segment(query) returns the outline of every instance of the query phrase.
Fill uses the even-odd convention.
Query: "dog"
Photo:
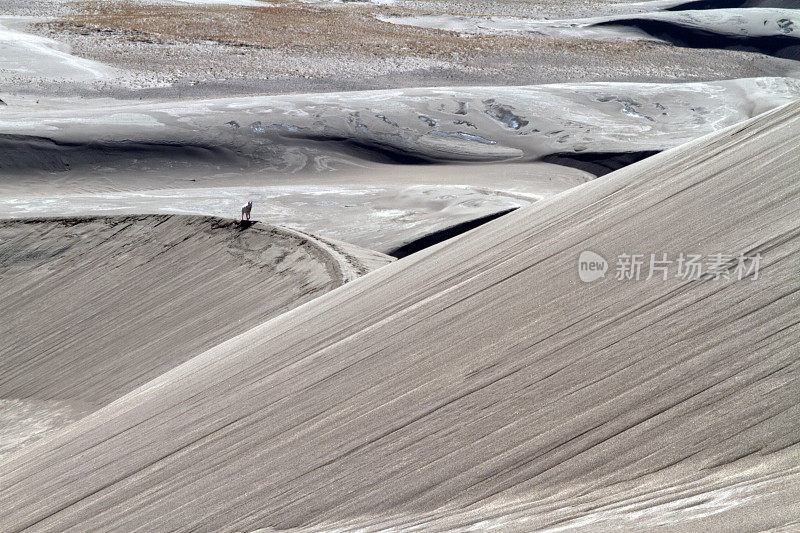
[[[241,211],[242,215],[242,221],[246,220],[249,221],[251,217],[251,212],[253,204],[253,202],[249,201],[246,205],[242,207]]]

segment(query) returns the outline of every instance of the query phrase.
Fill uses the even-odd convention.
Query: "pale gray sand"
[[[645,34],[677,45],[698,48],[711,48],[743,50],[796,60],[800,58],[800,9],[750,8],[740,9],[721,9],[657,12],[635,16],[612,18],[591,23],[596,28],[621,28],[625,31],[632,30],[633,34]]]
[[[38,106],[12,100],[0,117],[0,141],[7,155],[0,163],[0,217],[107,213],[185,213],[235,216],[241,203],[255,199],[255,217],[386,253],[431,232],[551,196],[646,155],[672,147],[800,97],[798,81],[779,77],[703,83],[669,84],[590,83],[519,87],[414,89],[138,103],[98,102],[92,107],[79,100],[45,100]]]
[[[797,65],[769,43],[795,39],[793,0],[727,0],[683,6],[703,11],[651,13],[679,2],[455,0],[297,4],[253,8],[254,1],[169,0],[78,3],[9,0],[0,11],[36,17],[0,20],[0,78],[8,107],[0,107],[0,216],[155,212],[236,215],[242,202],[255,199],[254,217],[327,237],[280,230],[281,243],[256,244],[244,266],[225,255],[230,235],[204,241],[189,226],[147,225],[129,248],[90,221],[81,246],[60,250],[71,238],[59,231],[16,233],[15,267],[0,268],[0,339],[13,341],[0,356],[0,528],[3,532],[31,522],[33,530],[234,529],[293,525],[321,529],[680,530],[797,528],[799,521],[797,337],[797,117],[786,114],[716,141],[706,141],[567,192],[593,177],[566,164],[599,174],[658,150],[668,149],[799,97],[797,81]],[[749,282],[614,282],[612,265],[606,280],[583,286],[575,273],[576,254],[587,246],[611,259],[620,252],[763,252],[762,278]],[[373,274],[217,346],[219,342],[389,261],[338,239],[385,251],[452,224],[534,202],[539,203],[463,238]],[[200,97],[418,86],[445,88],[204,100]],[[581,81],[704,81],[690,85],[609,83],[497,88],[493,85]],[[252,262],[286,262],[306,256],[283,274],[266,276]],[[681,47],[705,32],[714,36],[706,51]],[[157,380],[94,414],[90,413],[151,378]],[[49,433],[27,453],[8,459],[8,453]],[[162,377],[158,375],[213,345],[211,350]],[[131,270],[137,253],[153,261]],[[758,77],[719,83],[705,80]]]
[[[0,497],[5,507],[0,526],[5,531],[87,529],[195,529],[243,530],[263,527],[365,525],[431,528],[498,525],[512,529],[634,527],[638,518],[650,527],[764,529],[795,525],[800,518],[798,483],[798,261],[800,104],[794,104],[659,155],[492,222],[475,231],[378,270],[210,350],[3,463]],[[758,278],[616,280],[613,264],[620,253],[762,254]],[[612,266],[605,279],[583,284],[577,276],[578,255],[588,249],[605,256]],[[532,508],[526,520],[504,525],[499,512]]]
[[[385,253],[434,231],[491,214],[528,205],[532,202],[583,183],[587,179],[558,180],[559,174],[554,172],[555,191],[546,192],[549,182],[546,174],[531,181],[542,185],[538,195],[525,195],[509,191],[465,185],[427,184],[381,184],[379,180],[358,182],[351,176],[343,183],[326,181],[326,185],[307,185],[249,186],[183,189],[149,189],[132,192],[115,192],[26,196],[0,200],[6,216],[111,214],[132,213],[166,213],[207,214],[224,217],[235,216],[242,204],[248,200],[254,201],[252,216],[256,219],[346,242]],[[494,176],[491,168],[486,176]]]
[[[172,174],[186,167],[207,165],[200,178],[216,167],[286,174],[309,170],[320,171],[357,167],[365,161],[413,163],[417,162],[530,161],[559,153],[592,154],[636,152],[668,149],[800,97],[800,82],[790,78],[754,78],[713,82],[666,84],[613,83],[556,84],[518,87],[448,87],[190,100],[171,102],[122,103],[111,101],[52,100],[42,105],[9,105],[0,117],[1,140],[8,155],[1,168],[4,175],[13,177],[13,172],[62,172],[73,169],[100,175],[123,172]]]
[[[729,8],[679,11],[656,11],[618,16],[608,16],[554,20],[514,17],[483,17],[451,14],[427,15],[381,16],[380,19],[391,23],[469,33],[536,33],[574,39],[622,40],[647,38],[647,29],[630,24],[633,29],[641,29],[640,33],[627,33],[595,27],[599,25],[611,25],[637,21],[656,21],[664,24],[659,35],[651,35],[650,38],[669,38],[668,25],[675,27],[675,38],[678,39],[677,28],[683,28],[688,32],[695,31],[698,40],[704,36],[708,41],[706,48],[724,48],[723,37],[741,38],[742,48],[748,44],[747,38],[762,38],[787,37],[784,47],[792,46],[795,39],[800,38],[797,31],[800,18],[800,9],[754,8]],[[684,38],[690,42],[690,33],[684,33]],[[712,38],[717,35],[717,42]]]
[[[96,405],[89,404],[76,400],[42,400],[30,398],[0,398],[0,459],[20,449],[24,445],[44,436],[47,432],[61,428],[83,417],[97,409]]]
[[[574,44],[589,40],[599,43],[619,42],[654,41],[690,48],[739,50],[796,60],[800,58],[800,9],[786,9],[778,7],[727,6],[719,2],[710,2],[703,6],[686,4],[689,9],[682,9],[678,6],[665,10],[670,4],[659,2],[645,2],[638,6],[644,8],[650,7],[651,11],[638,12],[633,8],[627,13],[579,18],[553,19],[549,17],[537,18],[530,15],[511,17],[448,13],[378,14],[378,19],[390,23],[421,28],[450,31],[471,35],[545,36]]]
[[[106,80],[123,75],[120,71],[101,63],[73,55],[69,47],[58,41],[23,31],[28,19],[23,17],[0,17],[0,80],[5,84],[12,83],[16,79],[23,78],[33,75],[56,82],[70,81],[75,82],[94,82]]]
[[[241,228],[236,222],[211,218],[163,215],[50,220],[36,219],[0,223],[0,340],[0,456],[29,439],[76,420],[203,351],[310,300],[389,261],[385,256],[333,243],[322,243],[313,237],[261,224]]]

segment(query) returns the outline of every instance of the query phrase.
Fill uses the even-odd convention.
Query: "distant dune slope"
[[[63,109],[6,109],[0,117],[0,147],[6,155],[0,163],[0,175],[12,182],[19,175],[40,174],[51,180],[56,176],[103,177],[119,188],[126,182],[142,183],[144,177],[156,184],[166,183],[165,175],[195,178],[216,185],[229,183],[233,172],[259,177],[358,168],[371,164],[535,160],[558,154],[560,163],[573,156],[578,163],[590,155],[595,159],[668,149],[799,98],[800,83],[794,78],[754,78],[710,82],[657,84],[592,82],[513,87],[444,87],[313,94],[277,95],[168,102],[156,101]],[[677,17],[675,13],[653,15]]]
[[[800,81],[788,78],[755,78],[715,82],[659,84],[593,82],[520,87],[417,88],[322,94],[269,95],[220,99],[82,104],[77,107],[44,105],[35,109],[9,105],[0,116],[0,218],[59,215],[169,213],[235,216],[244,198],[254,200],[254,217],[387,253],[434,233],[528,204],[652,155],[800,98]]]
[[[309,236],[260,224],[244,228],[234,221],[205,217],[169,216],[117,217],[0,221],[0,426],[0,454],[15,447],[19,442],[103,406],[197,354],[332,289],[377,265],[362,266],[356,255],[340,253]]]
[[[260,527],[319,526],[332,523],[429,526],[467,512],[478,529],[507,506],[540,505],[518,528],[558,526],[591,528],[602,505],[612,502],[627,528],[646,517],[649,525],[692,526],[691,517],[737,529],[777,527],[800,520],[797,468],[800,404],[797,346],[800,339],[797,272],[800,264],[799,104],[794,104],[661,154],[514,213],[386,267],[212,349],[6,461],[0,471],[0,530],[244,530]],[[620,253],[762,254],[758,279],[679,278],[671,274],[668,279],[615,280],[615,259]],[[605,279],[583,284],[576,270],[579,253],[590,249],[612,262]],[[697,500],[665,508],[677,487]],[[729,494],[721,506],[711,508],[718,488]]]
[[[671,11],[686,10],[716,9],[729,8],[752,8],[757,7],[791,9],[800,9],[800,0],[695,0],[686,2],[681,1],[675,2],[668,2],[672,5],[666,9]]]
[[[800,34],[797,27],[800,22],[800,10],[794,9],[759,8],[732,8],[730,9],[706,9],[657,12],[635,16],[629,16],[611,19],[597,24],[595,26],[622,26],[635,29],[677,45],[699,48],[720,48],[742,50],[761,53],[794,60],[800,59]]]

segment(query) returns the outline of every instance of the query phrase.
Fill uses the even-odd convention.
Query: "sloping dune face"
[[[459,526],[503,525],[528,529],[556,525],[591,528],[602,505],[614,505],[624,525],[647,515],[650,526],[713,519],[737,528],[778,526],[798,520],[797,487],[798,422],[798,284],[800,229],[797,137],[800,132],[800,104],[793,104],[725,131],[653,157],[388,266],[202,354],[48,439],[37,443],[3,463],[0,491],[2,530],[245,530],[260,527]],[[613,262],[618,255],[651,253],[761,256],[757,277],[753,272],[728,276],[679,277],[616,280]],[[578,257],[588,249],[611,262],[605,277],[588,284],[578,279]],[[680,491],[697,499],[662,512],[657,509]],[[753,513],[736,513],[743,508],[770,494],[773,504]],[[528,521],[505,524],[497,517],[512,507]],[[724,505],[710,508],[714,488],[730,494]]]
[[[680,2],[667,8],[667,10],[690,10],[711,9],[734,8],[750,8],[757,7],[791,9],[800,9],[800,1],[796,0],[695,0],[697,1]]]
[[[609,20],[598,25],[617,25],[631,27],[680,46],[703,48],[725,48],[747,50],[797,60],[800,43],[795,30],[798,20],[798,11],[794,9],[752,8],[717,9],[655,12],[637,17],[629,17]]]
[[[163,216],[134,216],[76,219],[36,219],[0,222],[0,293],[4,304],[0,308],[0,396],[0,453],[14,448],[22,441],[99,408],[203,351],[342,284],[343,280],[338,262],[309,238],[261,224],[244,227],[235,222],[207,217]]]

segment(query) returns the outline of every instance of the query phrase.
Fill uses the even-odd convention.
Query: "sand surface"
[[[374,0],[3,0],[0,11],[0,531],[564,531],[800,531],[800,398],[798,393],[800,197],[800,83],[797,0]],[[681,255],[701,254],[704,276],[680,276]],[[624,254],[642,254],[639,279],[622,279]],[[740,257],[759,257],[758,272],[737,270]],[[252,224],[239,224],[240,207],[254,200]],[[663,253],[672,261],[647,271]]]
[[[235,217],[245,201],[254,200],[258,218],[386,253],[460,224],[530,204],[651,155],[774,108],[800,97],[797,63],[761,48],[728,50],[718,36],[793,40],[796,8],[791,2],[729,2],[715,6],[669,2],[533,2],[432,0],[423,2],[202,2],[196,5],[157,1],[73,3],[52,0],[14,1],[0,6],[0,38],[7,48],[0,120],[0,217],[157,213],[185,213]],[[710,38],[711,48],[701,48],[645,30],[640,21],[657,21]]]
[[[21,441],[88,414],[203,351],[310,300],[384,263],[389,259],[351,246],[345,250],[307,236],[261,224],[245,227],[221,219],[163,215],[96,218],[36,219],[0,222],[0,292],[3,296],[0,325],[2,371],[0,375],[0,454],[9,452]]]
[[[108,78],[119,74],[112,68],[101,63],[70,54],[69,47],[49,38],[34,35],[14,29],[25,24],[26,18],[0,17],[0,51],[2,55],[0,62],[0,79],[7,83],[24,76],[36,75],[53,80],[94,81]]]
[[[546,198],[642,158],[735,123],[800,96],[800,84],[790,78],[761,78],[732,81],[676,84],[596,83],[518,87],[413,89],[139,103],[104,102],[91,106],[79,101],[48,101],[36,106],[10,105],[0,117],[0,143],[8,155],[0,164],[0,217],[138,213],[187,213],[234,217],[247,199],[255,201],[254,215],[269,221],[387,253],[429,233]]]
[[[684,47],[714,49],[738,49],[798,60],[798,23],[800,19],[800,10],[758,7],[739,8],[668,10],[622,15],[556,20],[515,17],[483,17],[451,14],[379,16],[380,20],[390,23],[424,28],[489,35],[521,35],[534,34],[569,40],[592,39],[600,42],[656,40]]]
[[[387,266],[201,354],[48,439],[37,442],[3,464],[0,500],[9,503],[0,523],[3,530],[130,529],[134,527],[240,530],[262,527],[477,527],[590,529],[594,526],[769,529],[798,523],[797,267],[800,104],[794,104],[658,155],[497,220],[467,234]],[[762,254],[759,276],[616,280],[613,262],[620,253]],[[583,284],[576,271],[580,252],[595,251],[613,264],[605,279]]]

